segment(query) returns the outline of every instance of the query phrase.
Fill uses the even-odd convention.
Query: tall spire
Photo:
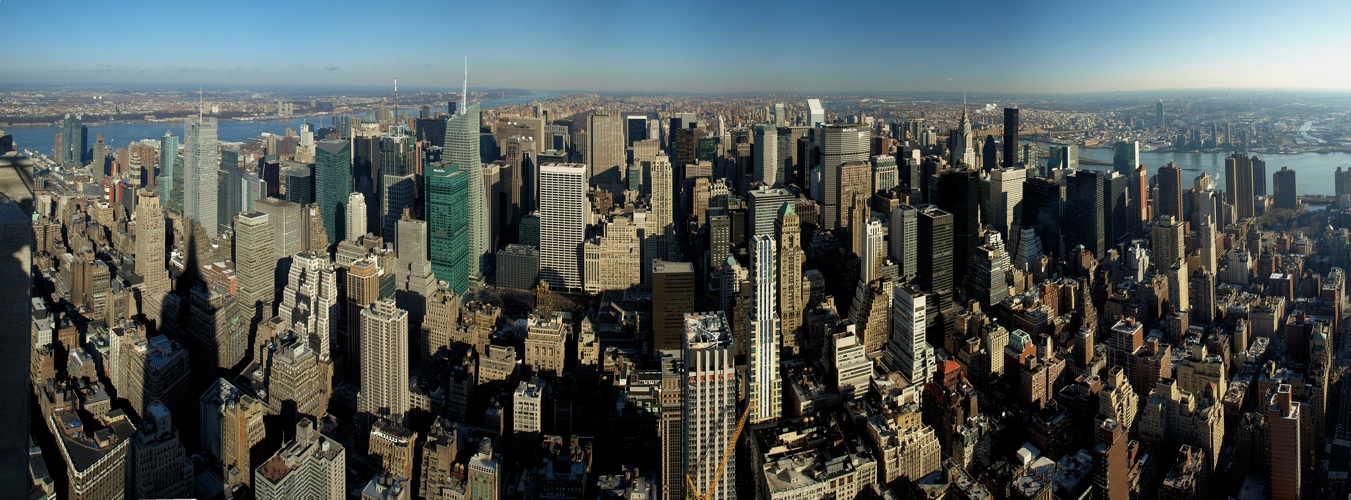
[[[464,81],[462,89],[462,104],[458,113],[463,114],[468,107],[467,86],[467,56],[465,56],[464,73]]]
[[[204,118],[204,106],[203,91],[203,87],[201,83],[199,83],[199,119]]]
[[[962,115],[964,119],[967,115],[967,97],[965,91],[963,94],[963,113]]]

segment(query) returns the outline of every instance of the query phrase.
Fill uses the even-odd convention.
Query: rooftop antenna
[[[398,104],[398,92],[397,75],[394,79],[394,95],[395,99],[394,114],[395,119],[397,120],[399,115]]]
[[[465,110],[468,106],[467,87],[467,55],[465,56],[464,71],[464,81],[462,91],[463,107],[462,105],[458,113],[463,114]]]
[[[204,119],[204,110],[203,87],[201,83],[199,83],[199,119]]]

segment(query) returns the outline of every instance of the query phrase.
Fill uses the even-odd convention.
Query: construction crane
[[[756,405],[752,400],[747,406],[740,417],[736,427],[728,442],[706,490],[702,495],[699,494],[697,486],[691,477],[687,473],[687,499],[702,500],[709,500],[716,489],[719,481],[727,465],[728,459],[733,452],[739,436],[743,430],[749,414]]]

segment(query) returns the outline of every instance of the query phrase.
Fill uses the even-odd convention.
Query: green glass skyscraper
[[[468,287],[469,267],[469,240],[468,187],[469,175],[454,165],[439,165],[425,170],[425,212],[428,223],[429,258],[436,280],[447,282],[451,290],[462,295]]]
[[[160,152],[159,157],[160,171],[157,181],[158,194],[160,199],[166,203],[166,207],[172,210],[181,210],[181,200],[182,196],[181,187],[181,175],[178,171],[178,157],[179,139],[167,130],[165,135],[160,138]],[[171,203],[170,199],[177,199],[179,203]],[[175,190],[175,181],[177,181],[178,190]]]
[[[352,191],[351,161],[351,143],[343,140],[325,140],[316,142],[314,175],[315,185],[315,200],[321,211],[324,228],[330,245],[346,238],[346,203]]]

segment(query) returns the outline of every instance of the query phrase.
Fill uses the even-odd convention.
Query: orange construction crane
[[[709,500],[716,489],[719,481],[727,465],[728,459],[732,454],[739,436],[743,430],[749,414],[756,405],[752,400],[747,406],[740,417],[737,425],[722,455],[717,468],[714,472],[707,488],[701,496],[699,490],[691,477],[687,473],[687,497],[696,500]]]

